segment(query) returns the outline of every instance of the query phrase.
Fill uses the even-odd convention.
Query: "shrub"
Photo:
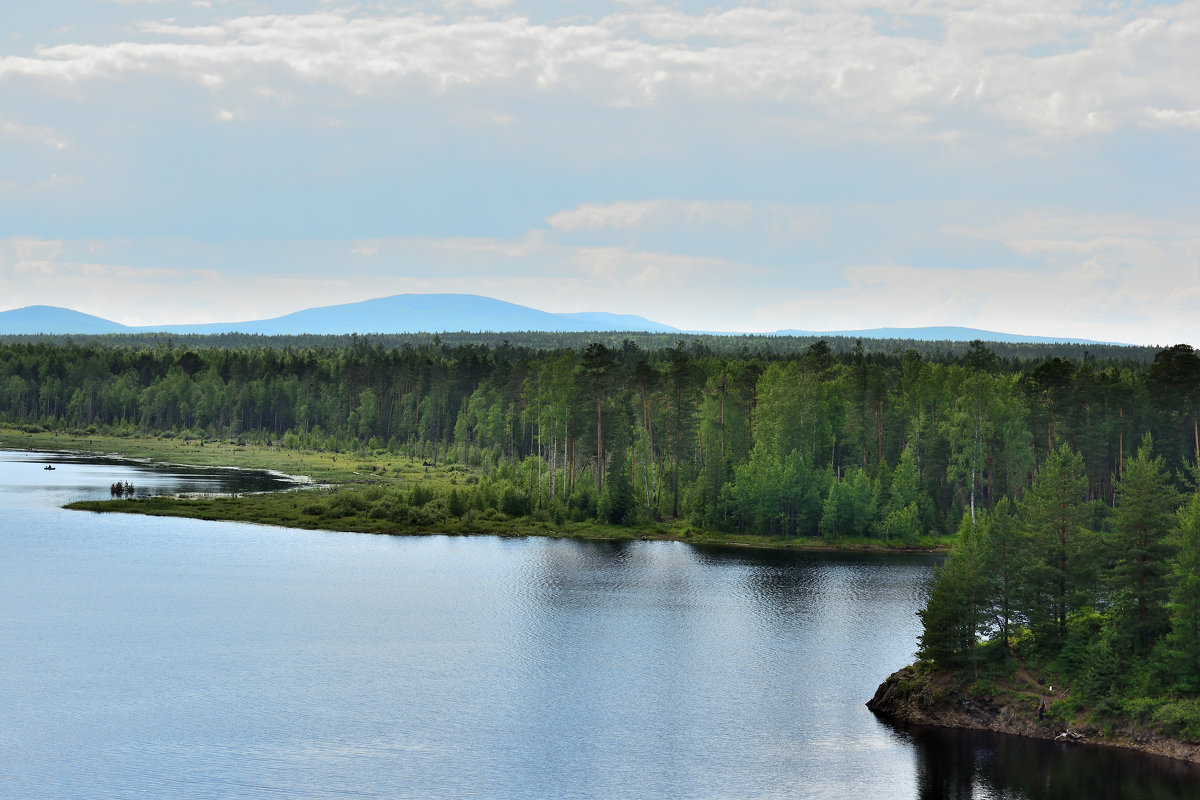
[[[439,524],[447,518],[448,514],[444,501],[438,499],[423,506],[409,508],[409,521],[416,526],[427,526]]]
[[[436,495],[432,488],[416,484],[412,489],[408,499],[409,504],[415,507],[421,507],[432,501]]]
[[[500,510],[504,513],[512,517],[517,517],[528,516],[531,507],[531,503],[529,498],[526,494],[511,487],[507,487],[502,494],[500,501]]]
[[[328,503],[328,509],[327,513],[331,516],[338,516],[342,517],[365,513],[368,509],[369,505],[365,498],[358,492],[347,491],[335,493]]]
[[[450,493],[446,501],[448,513],[452,516],[457,517],[462,517],[468,509],[468,503],[466,498],[457,489],[453,489]]]
[[[1191,742],[1200,742],[1200,706],[1195,699],[1182,699],[1164,703],[1154,712],[1152,720],[1165,732]]]

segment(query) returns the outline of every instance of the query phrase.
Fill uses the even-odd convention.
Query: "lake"
[[[389,537],[62,510],[65,501],[107,497],[113,481],[130,481],[143,492],[248,491],[280,487],[278,479],[246,472],[155,466],[57,454],[0,452],[0,791],[5,798],[733,798],[937,798],[1196,797],[1200,775],[1192,766],[1127,753],[976,734],[902,732],[877,721],[863,705],[884,677],[911,660],[934,558],[710,549],[669,542],[604,543],[530,538]]]

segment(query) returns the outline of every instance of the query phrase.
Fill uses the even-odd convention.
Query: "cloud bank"
[[[1074,137],[1131,126],[1196,128],[1200,123],[1200,84],[1194,80],[1200,3],[1108,5],[1062,0],[970,3],[921,0],[881,0],[870,2],[748,4],[696,13],[656,5],[610,6],[608,14],[579,18],[537,20],[509,2],[456,3],[430,11],[395,9],[213,17],[196,25],[164,20],[142,20],[119,42],[42,44],[29,54],[0,57],[0,80],[22,77],[72,84],[150,75],[197,83],[221,96],[247,90],[286,96],[314,84],[337,87],[351,96],[384,97],[416,86],[437,95],[475,86],[527,95],[575,96],[613,107],[668,106],[681,103],[762,104],[802,119],[815,115],[840,129],[955,138],[980,125],[998,124],[1039,137]]]

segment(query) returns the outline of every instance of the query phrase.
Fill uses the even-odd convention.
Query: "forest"
[[[225,337],[74,341],[45,339],[0,342],[0,422],[63,431],[250,441],[298,450],[391,453],[437,464],[459,464],[482,477],[473,502],[498,504],[507,496],[508,512],[619,524],[681,519],[700,527],[769,536],[838,538],[864,536],[905,543],[929,532],[954,533],[963,517],[974,520],[1004,499],[1020,503],[1047,457],[1065,447],[1080,459],[1081,500],[1097,522],[1117,502],[1119,479],[1144,435],[1150,434],[1174,489],[1182,489],[1200,443],[1200,356],[1187,344],[1148,353],[1146,348],[1108,348],[1100,358],[1076,346],[1006,346],[971,342],[950,353],[945,346],[880,348],[878,342],[780,341],[753,350],[754,340],[652,337],[563,347],[515,345],[508,333],[499,342],[478,340],[452,344],[435,335],[392,346],[363,337],[337,337],[305,347],[239,346]]]

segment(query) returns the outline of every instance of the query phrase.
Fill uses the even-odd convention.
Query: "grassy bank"
[[[906,544],[866,538],[835,540],[760,536],[698,529],[683,522],[666,522],[627,527],[557,518],[539,509],[527,514],[510,514],[492,506],[481,508],[467,501],[487,480],[479,471],[457,464],[432,465],[387,453],[330,453],[220,441],[157,437],[74,436],[0,428],[0,448],[95,453],[174,464],[268,470],[310,478],[317,487],[299,491],[220,497],[157,497],[72,503],[68,508],[98,512],[115,512],[245,522],[298,528],[386,534],[524,535],[613,540],[671,540],[702,544],[796,550],[937,551],[948,546],[948,539],[931,537]]]

